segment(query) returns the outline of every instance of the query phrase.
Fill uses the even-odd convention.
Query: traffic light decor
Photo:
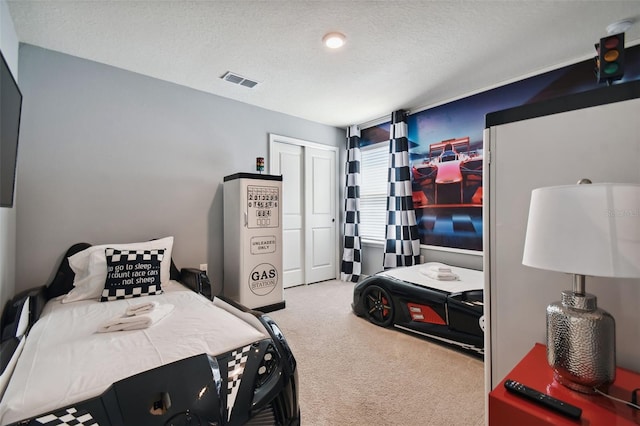
[[[600,39],[599,43],[595,45],[598,55],[596,58],[596,74],[598,83],[607,82],[609,85],[613,81],[621,79],[624,73],[624,32],[619,34],[611,35]]]

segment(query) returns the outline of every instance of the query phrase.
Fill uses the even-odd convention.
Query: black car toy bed
[[[392,326],[414,333],[458,346],[465,350],[478,354],[484,354],[483,275],[482,271],[453,267],[434,262],[392,269],[367,277],[355,286],[352,308],[355,314],[364,317],[374,324],[385,327]]]
[[[70,248],[50,285],[20,294],[8,303],[2,316],[2,398],[0,402],[0,425],[76,424],[81,425],[237,425],[254,424],[299,425],[299,415],[296,362],[280,329],[267,315],[247,309],[221,297],[212,298],[206,275],[191,269],[177,270],[171,259],[172,237],[143,243],[96,246],[80,243]]]

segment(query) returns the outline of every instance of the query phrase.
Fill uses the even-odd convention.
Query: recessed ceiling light
[[[332,32],[327,34],[323,38],[323,42],[325,46],[332,49],[336,49],[342,47],[345,43],[346,38],[344,34],[337,32]]]
[[[635,19],[629,18],[625,19],[612,23],[607,26],[607,33],[610,35],[626,32],[633,24]]]

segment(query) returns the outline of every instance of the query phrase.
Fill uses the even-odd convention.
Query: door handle
[[[332,218],[332,222],[335,222],[335,218]]]

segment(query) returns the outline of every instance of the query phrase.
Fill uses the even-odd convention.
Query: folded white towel
[[[148,313],[138,315],[117,317],[107,321],[98,327],[98,332],[105,332],[122,331],[143,329],[151,326],[170,314],[174,309],[174,305],[170,304],[163,304],[158,306],[152,311]]]
[[[139,315],[149,313],[158,307],[160,303],[156,301],[153,301],[135,305],[133,305],[128,307],[125,313],[128,316]]]
[[[448,273],[452,273],[452,269],[450,267],[446,266],[437,265],[433,265],[428,269],[434,272],[443,273],[441,272]]]
[[[438,272],[430,270],[428,270],[423,272],[426,276],[432,279],[444,281],[450,281],[457,280],[460,278],[457,274],[449,272]]]
[[[459,280],[459,276],[451,270],[453,269],[447,265],[436,263],[427,264],[419,269],[420,273],[432,279],[443,281],[450,281]]]

